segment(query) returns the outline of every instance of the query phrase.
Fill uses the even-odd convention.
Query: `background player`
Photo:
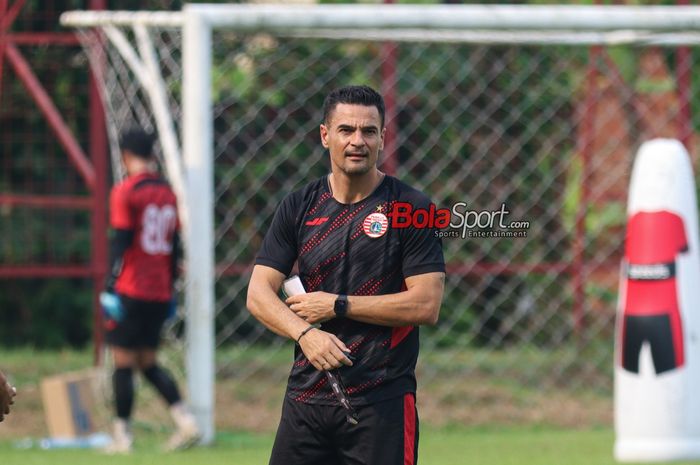
[[[105,307],[109,314],[105,321],[106,339],[112,350],[115,367],[113,378],[116,413],[113,442],[108,451],[118,453],[131,452],[132,442],[130,422],[134,400],[133,372],[138,368],[168,404],[177,429],[165,447],[170,450],[189,447],[198,440],[199,434],[193,415],[187,410],[172,376],[157,363],[156,355],[162,327],[173,308],[173,285],[177,271],[178,221],[175,195],[167,183],[158,173],[152,151],[153,137],[139,128],[124,132],[120,141],[122,159],[128,177],[113,188],[110,198],[110,224],[113,229],[111,244],[111,265],[106,292],[118,296],[115,305]]]
[[[286,196],[279,207],[256,260],[248,291],[248,308],[267,328],[298,343],[270,463],[287,465],[340,464],[415,465],[418,447],[418,423],[415,402],[416,381],[414,372],[418,353],[418,325],[436,323],[444,288],[444,261],[440,242],[430,229],[390,229],[387,219],[394,201],[410,202],[416,208],[428,208],[431,202],[425,195],[377,169],[377,160],[384,141],[384,101],[377,92],[367,86],[349,86],[331,92],[324,102],[324,120],[320,127],[321,142],[330,152],[331,173]],[[346,420],[346,412],[332,393],[323,370],[333,370],[341,376],[360,422],[355,425]],[[307,294],[290,297],[283,303],[277,292],[296,261]],[[323,323],[322,330],[311,324]]]

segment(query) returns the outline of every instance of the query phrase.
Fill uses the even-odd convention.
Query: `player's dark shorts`
[[[121,321],[117,322],[111,320],[105,321],[106,341],[109,345],[131,349],[147,348],[154,349],[158,348],[162,328],[168,314],[170,306],[170,302],[156,302],[139,300],[120,295],[124,313]]]
[[[285,395],[280,424],[277,433],[270,460],[270,465],[343,465],[347,464],[380,465],[417,465],[418,449],[418,417],[415,405],[415,394],[409,393],[404,395],[368,405],[356,406],[359,422],[356,426],[346,422],[346,412],[341,406],[309,404],[292,400]]]
[[[622,353],[622,365],[625,370],[635,373],[639,373],[639,356],[642,345],[646,340],[649,344],[656,373],[660,374],[677,368],[673,337],[669,314],[664,315],[642,316],[625,315],[624,319]]]

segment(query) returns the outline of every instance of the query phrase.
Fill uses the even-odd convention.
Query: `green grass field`
[[[419,452],[420,465],[611,465],[616,463],[612,456],[614,434],[611,428],[611,401],[606,395],[583,391],[567,394],[563,391],[539,391],[518,385],[518,373],[488,375],[487,371],[462,375],[454,368],[479,359],[478,353],[457,354],[439,352],[426,354],[434,365],[449,359],[444,371],[451,383],[425,385],[420,397],[421,433]],[[268,461],[282,393],[281,386],[256,398],[259,390],[251,389],[251,383],[236,383],[226,379],[219,381],[217,405],[217,437],[214,445],[177,454],[163,454],[159,448],[169,432],[160,415],[135,423],[136,451],[129,457],[107,456],[91,450],[42,450],[35,446],[26,450],[18,447],[30,437],[32,442],[47,435],[38,385],[42,377],[55,373],[83,369],[91,364],[92,356],[90,350],[57,352],[17,349],[3,351],[2,368],[10,374],[20,393],[14,411],[0,426],[0,465],[94,465],[98,464],[161,465],[199,464],[214,465],[265,465]],[[232,373],[256,363],[269,367],[279,366],[286,370],[288,354],[275,353],[267,357],[265,352],[248,350],[245,355],[255,354],[250,359],[239,360]],[[245,427],[245,431],[235,425],[246,424],[240,417],[262,415],[266,412],[269,418],[258,429]],[[144,388],[139,395],[142,408],[149,405],[148,390]],[[226,353],[219,351],[216,356],[237,360],[233,351]],[[487,367],[503,365],[503,360],[491,360]],[[430,403],[441,396],[444,404],[436,405]],[[491,356],[512,356],[504,351]],[[270,382],[263,379],[257,386],[266,386]],[[681,465],[700,462],[674,462]]]
[[[438,430],[423,430],[420,445],[420,465],[427,465],[598,465],[616,464],[612,457],[613,433],[608,429],[577,431],[558,431],[550,429],[475,430],[450,428]],[[200,464],[213,465],[263,465],[267,463],[272,440],[271,434],[229,433],[218,433],[215,446],[173,454],[161,454],[153,437],[146,443],[139,444],[134,454],[127,456],[105,456],[96,452],[81,450],[53,450],[45,451],[36,449],[18,450],[8,441],[0,442],[0,464],[5,465],[90,465],[99,464],[160,465]],[[687,465],[700,462],[673,462],[677,465]]]

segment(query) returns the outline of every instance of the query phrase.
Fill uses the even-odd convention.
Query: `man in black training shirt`
[[[444,286],[444,262],[441,243],[430,228],[391,228],[391,212],[395,202],[408,202],[415,208],[430,208],[427,196],[377,169],[377,160],[384,141],[384,103],[381,95],[367,86],[348,86],[329,93],[324,103],[324,120],[320,127],[321,142],[330,152],[331,173],[286,196],[275,215],[271,228],[267,231],[250,280],[247,305],[252,314],[273,332],[298,342],[270,464],[274,465],[355,464],[380,465],[412,465],[418,461],[418,421],[415,405],[415,368],[418,352],[418,325],[437,322]],[[340,377],[359,419],[358,425],[346,421],[346,412],[332,392],[325,372],[330,369]],[[277,293],[296,261],[306,293],[281,301]]]

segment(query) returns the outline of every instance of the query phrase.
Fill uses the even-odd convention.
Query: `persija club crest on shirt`
[[[365,219],[363,223],[363,227],[364,233],[368,236],[372,238],[377,238],[383,236],[386,232],[388,228],[388,220],[385,214],[379,212],[375,212],[368,215]]]

